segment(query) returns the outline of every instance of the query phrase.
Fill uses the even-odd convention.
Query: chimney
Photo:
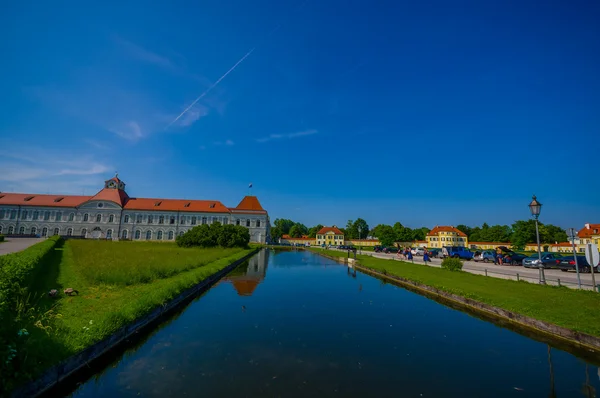
[[[590,229],[590,224],[588,223],[586,223],[585,226],[586,229]]]

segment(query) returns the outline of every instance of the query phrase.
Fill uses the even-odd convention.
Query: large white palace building
[[[104,188],[93,196],[51,195],[12,193],[0,192],[0,234],[11,235],[39,235],[44,237],[52,235],[75,236],[85,238],[105,239],[156,240],[171,240],[197,225],[214,223],[242,225],[249,229],[252,242],[264,243],[270,240],[270,227],[269,216],[255,196],[245,196],[237,207],[230,208],[215,200],[199,200],[132,198],[125,192],[125,183],[116,176],[104,182]]]

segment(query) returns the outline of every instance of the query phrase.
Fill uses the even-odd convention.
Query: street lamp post
[[[575,228],[569,228],[569,239],[571,240],[572,244],[574,259],[577,276],[578,284],[578,288],[581,289],[581,282],[578,264],[578,260],[577,255],[575,244],[576,235],[576,231]]]
[[[541,254],[541,250],[539,232],[538,219],[541,211],[542,203],[538,202],[536,196],[534,195],[529,205],[530,210],[532,215],[535,219],[536,231],[537,242],[538,252],[538,258],[539,280],[539,284],[546,284],[545,276],[544,271]]]

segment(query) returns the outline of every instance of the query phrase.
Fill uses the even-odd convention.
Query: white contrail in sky
[[[256,49],[253,48],[249,51],[240,59],[224,74],[198,97],[172,121],[168,124],[166,128],[169,128],[172,124],[176,122],[186,113],[201,99],[207,94],[215,87],[230,73],[242,62]]]

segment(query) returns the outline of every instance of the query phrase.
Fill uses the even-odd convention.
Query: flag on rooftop
[[[249,188],[252,188],[252,183],[250,183],[249,186]]]

